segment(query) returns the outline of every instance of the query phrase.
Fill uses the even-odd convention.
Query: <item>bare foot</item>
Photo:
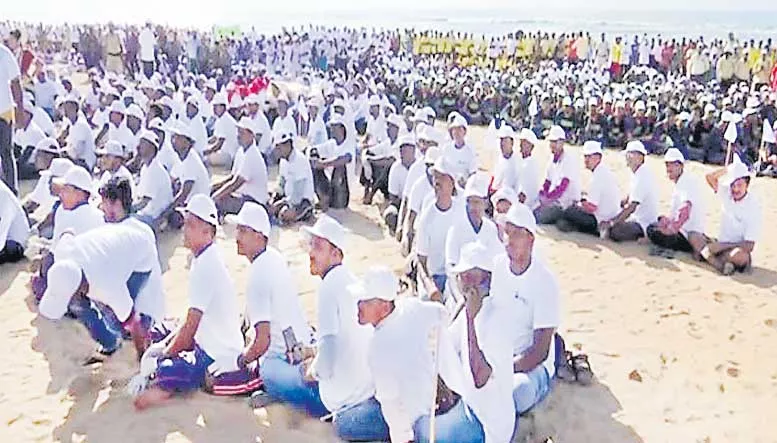
[[[172,394],[157,387],[150,387],[138,395],[134,400],[134,405],[136,410],[141,411],[161,404],[171,398]]]

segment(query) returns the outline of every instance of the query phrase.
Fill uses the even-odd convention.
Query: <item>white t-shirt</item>
[[[285,117],[278,116],[273,123],[272,128],[272,133],[275,134],[286,133],[290,133],[296,136],[297,134],[297,128],[294,119],[291,115],[287,113]]]
[[[167,171],[171,171],[178,166],[181,162],[180,158],[174,149],[170,140],[169,137],[165,137],[165,139],[162,143],[161,147],[158,151],[156,158],[165,169]]]
[[[212,374],[237,370],[237,357],[241,354],[244,343],[241,331],[241,323],[237,299],[233,283],[220,252],[214,243],[192,259],[189,275],[189,306],[203,313],[194,340],[215,362],[208,368]]]
[[[427,257],[427,269],[431,275],[441,275],[446,273],[446,241],[448,232],[457,222],[461,218],[467,218],[463,203],[455,198],[450,208],[444,211],[440,210],[435,201],[423,209],[418,220],[416,239],[416,251],[418,255]]]
[[[42,174],[38,180],[32,192],[27,196],[27,200],[34,202],[49,211],[58,200],[58,197],[52,195],[50,189],[51,175],[47,173],[48,174]]]
[[[297,205],[306,199],[312,204],[315,200],[315,194],[312,171],[309,160],[300,150],[293,149],[288,160],[281,158],[279,165],[279,175],[282,179],[283,185],[283,191],[290,204]]]
[[[314,119],[310,121],[309,125],[307,139],[311,145],[317,145],[325,142],[328,135],[325,124],[321,116],[319,115]]]
[[[696,178],[691,176],[689,172],[684,171],[676,182],[671,199],[672,204],[671,209],[672,219],[678,219],[680,209],[688,202],[692,203],[689,217],[685,224],[681,228],[680,232],[685,236],[690,232],[704,233],[704,216],[705,208],[701,185]]]
[[[185,116],[181,119],[191,132],[195,140],[194,149],[202,156],[203,153],[207,146],[207,131],[200,112],[191,119],[186,118]]]
[[[721,185],[717,193],[722,205],[721,221],[719,239],[720,242],[738,242],[749,241],[754,242],[758,241],[761,235],[762,227],[762,214],[761,205],[757,197],[750,190],[741,200],[736,201],[732,198],[729,186],[725,186]]]
[[[142,198],[146,197],[151,199],[139,213],[141,215],[146,215],[156,219],[170,204],[173,200],[172,186],[170,176],[156,157],[148,165],[142,164],[140,171],[140,178],[138,186],[138,197]]]
[[[155,60],[155,54],[154,52],[156,44],[156,38],[153,31],[149,28],[144,28],[140,33],[138,40],[140,47],[140,61],[151,62]]]
[[[33,89],[36,105],[43,108],[54,109],[55,98],[58,92],[54,81],[48,80],[41,82],[36,79],[34,83]]]
[[[54,136],[55,130],[54,124],[50,116],[44,110],[39,107],[35,107],[33,111],[33,116],[32,121],[48,136]]]
[[[374,392],[374,386],[367,362],[368,345],[373,335],[372,327],[359,325],[356,300],[352,293],[345,289],[357,280],[342,264],[329,270],[321,282],[318,293],[318,337],[333,336],[336,341],[336,352],[331,379],[319,380],[320,398],[329,411],[336,411],[346,406],[354,405],[371,397]]]
[[[523,274],[517,275],[511,271],[509,259],[506,254],[502,254],[495,259],[495,269],[492,275],[490,292],[493,297],[506,300],[512,300],[518,319],[513,322],[515,330],[514,356],[520,355],[532,346],[534,329],[559,328],[561,316],[559,288],[555,277],[542,261],[535,258]],[[552,379],[555,372],[555,345],[551,342],[549,353],[543,364]]]
[[[275,249],[269,246],[250,264],[248,283],[246,294],[247,313],[253,327],[260,322],[270,322],[270,343],[266,355],[272,354],[283,355],[287,352],[283,331],[290,327],[298,341],[305,345],[310,345],[312,341],[312,332],[305,319],[298,294],[296,282],[283,256]]]
[[[422,158],[420,160],[416,160],[411,166],[408,171],[404,186],[402,190],[402,198],[408,198],[414,185],[415,185],[419,178],[425,177],[428,166]]]
[[[501,246],[496,225],[490,220],[484,217],[479,231],[475,232],[467,214],[464,210],[462,216],[455,219],[452,227],[448,230],[445,245],[445,265],[446,273],[450,274],[453,266],[459,262],[461,251],[465,245],[472,242],[479,241],[489,249],[500,250]]]
[[[137,139],[127,126],[124,121],[119,125],[117,126],[112,123],[108,123],[107,137],[106,140],[111,140],[119,142],[123,146],[125,155],[129,153],[134,153],[136,147]]]
[[[433,187],[425,173],[420,177],[419,177],[411,188],[408,198],[408,205],[410,210],[415,212],[418,218],[422,212],[424,202],[429,195],[433,195],[434,191]]]
[[[76,121],[71,124],[69,120],[65,119],[70,128],[66,140],[66,148],[74,159],[84,160],[90,169],[94,167],[96,160],[94,137],[91,129],[83,116],[80,114]]]
[[[553,191],[565,178],[569,180],[569,184],[564,192],[557,201],[562,208],[566,208],[580,200],[581,191],[580,188],[580,166],[579,159],[570,153],[565,151],[558,162],[554,162],[552,157],[547,168],[547,174],[546,179],[550,181],[550,191]]]
[[[11,92],[10,84],[12,80],[21,78],[20,68],[17,59],[8,47],[0,43],[0,114],[4,113],[11,109],[15,106]]]
[[[634,213],[630,216],[630,220],[637,221],[645,232],[649,225],[656,222],[658,218],[658,202],[657,189],[654,177],[648,167],[643,164],[631,177],[630,183],[629,202],[638,202],[638,205]]]
[[[209,195],[211,190],[210,179],[208,172],[200,158],[195,151],[191,149],[184,160],[178,164],[174,166],[170,176],[178,179],[183,187],[184,182],[191,181],[194,183],[191,191],[187,197],[184,203],[188,203],[189,199],[194,195],[199,194]]]
[[[88,298],[104,303],[112,309],[120,321],[126,321],[134,305],[126,283],[134,272],[150,272],[158,266],[156,243],[140,230],[123,223],[109,223],[78,235],[71,242],[63,243],[55,251],[55,260],[70,259],[79,264],[89,284]]]
[[[45,133],[33,122],[30,122],[26,129],[17,129],[14,134],[13,139],[13,143],[19,146],[24,150],[29,147],[35,148],[39,142],[46,137]],[[33,149],[32,153],[28,159],[27,163],[34,166],[37,149]]]
[[[612,171],[604,164],[600,163],[593,171],[587,200],[598,207],[593,215],[596,217],[597,222],[609,221],[615,217],[620,213],[620,201],[618,184]]]
[[[272,143],[272,131],[268,120],[264,113],[260,109],[255,116],[251,117],[251,120],[254,132],[259,138],[257,145],[261,153],[266,154],[272,151],[273,146]]]
[[[510,188],[517,191],[519,185],[519,175],[520,161],[518,153],[513,153],[509,159],[504,157],[500,152],[497,157],[493,175],[493,189]]]
[[[136,218],[130,216],[120,223],[124,225],[137,230],[145,237],[147,242],[153,245],[156,251],[157,258],[153,260],[151,273],[140,293],[135,300],[135,306],[137,311],[148,315],[157,320],[165,319],[166,307],[162,276],[161,264],[158,257],[158,253],[156,237],[150,226]]]
[[[406,180],[410,169],[404,166],[401,160],[397,160],[390,166],[388,177],[388,190],[390,195],[393,195],[401,198],[406,184]]]
[[[237,124],[234,118],[228,112],[224,112],[221,117],[218,117],[214,124],[214,136],[217,138],[223,138],[224,141],[220,150],[228,155],[232,159],[233,159],[238,149],[237,134],[238,133]]]
[[[235,156],[232,168],[232,174],[239,176],[245,179],[245,183],[237,190],[238,194],[245,195],[260,203],[265,204],[268,200],[267,169],[263,158],[256,145],[254,144],[245,149],[239,148]]]
[[[541,182],[540,170],[537,159],[532,154],[529,157],[520,159],[518,163],[519,164],[518,175],[518,186],[516,190],[517,195],[523,193],[525,196],[524,204],[533,210],[538,205],[539,193]]]
[[[512,394],[513,384],[513,350],[515,330],[511,330],[507,325],[515,325],[518,320],[518,312],[511,308],[512,302],[488,296],[484,300],[480,310],[474,319],[474,326],[479,345],[484,357],[492,369],[492,374],[484,386],[476,388],[470,365],[466,314],[463,310],[450,326],[450,331],[455,349],[459,355],[465,378],[462,398],[475,414],[483,426],[486,443],[494,443],[509,442],[513,433],[516,417]]]
[[[53,236],[52,237],[53,243],[56,244],[64,232],[71,232],[75,235],[80,235],[104,224],[104,214],[96,207],[88,203],[83,203],[70,210],[68,210],[61,206],[56,209],[54,216]]]
[[[473,147],[467,143],[466,143],[460,148],[455,147],[454,143],[450,142],[443,147],[442,152],[442,157],[449,159],[457,181],[462,178],[465,179],[477,171],[477,156]]]
[[[25,212],[20,202],[4,182],[0,181],[0,248],[4,248],[7,240],[12,240],[24,246],[30,232],[29,222]]]
[[[406,442],[414,440],[413,425],[418,418],[429,413],[430,400],[437,386],[434,374],[434,361],[429,338],[435,328],[440,336],[447,333],[446,325],[448,320],[447,312],[440,303],[421,301],[417,298],[405,297],[397,300],[393,312],[376,326],[368,352],[368,362],[375,381],[375,396],[381,406],[381,412],[388,425],[391,442]]]

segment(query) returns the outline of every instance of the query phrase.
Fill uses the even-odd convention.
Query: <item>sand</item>
[[[764,234],[755,251],[753,273],[725,278],[681,253],[673,260],[648,256],[648,247],[635,244],[619,245],[581,234],[564,234],[551,227],[541,229],[541,245],[561,285],[563,300],[562,331],[569,347],[588,354],[597,379],[591,387],[560,384],[524,423],[533,424],[528,441],[583,442],[775,442],[771,426],[777,417],[777,251],[776,233],[777,203],[767,197],[777,195],[777,180],[755,178],[752,190],[760,195],[764,214]],[[243,398],[217,398],[201,393],[172,401],[166,406],[138,414],[123,388],[137,369],[131,346],[125,346],[103,366],[83,367],[80,363],[94,348],[83,327],[71,320],[53,322],[37,317],[28,288],[28,263],[0,267],[0,346],[5,356],[0,367],[0,437],[1,441],[130,442],[186,441],[203,442],[336,442],[330,427],[276,405],[252,412]],[[349,229],[346,264],[358,275],[375,263],[384,263],[399,271],[404,264],[396,243],[380,223],[379,208],[360,204],[361,190],[352,193],[351,209],[329,212]],[[160,241],[169,316],[183,316],[186,308],[187,256],[180,233],[165,233]],[[307,256],[301,246],[298,228],[276,230],[271,241],[286,255],[297,277],[306,314],[314,322],[316,279],[309,275]],[[242,301],[244,297],[247,261],[237,255],[232,231],[225,227],[218,240]],[[658,176],[662,212],[667,212],[671,187],[659,158],[649,158],[647,165]],[[616,172],[622,192],[627,192],[628,175],[622,153],[607,151],[604,160]],[[721,210],[708,190],[708,232],[716,236]],[[487,163],[483,128],[470,128],[470,138],[478,147],[482,164]],[[711,168],[691,163],[685,172],[700,176]],[[534,152],[544,165],[549,151],[543,142]],[[583,172],[586,186],[591,174]]]

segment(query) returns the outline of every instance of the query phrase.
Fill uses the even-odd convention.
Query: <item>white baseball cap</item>
[[[434,165],[441,157],[441,153],[440,149],[436,146],[431,146],[426,152],[424,156],[424,160],[425,164],[430,165]]]
[[[140,107],[136,104],[132,104],[126,109],[125,113],[127,117],[134,117],[142,121],[144,118],[144,114]]]
[[[51,180],[56,184],[64,186],[70,186],[91,194],[93,194],[93,181],[88,171],[82,167],[73,165],[62,177]]]
[[[736,154],[734,157],[734,161],[727,167],[727,171],[722,180],[722,182],[729,186],[735,181],[740,178],[746,177],[750,177],[750,173],[747,167],[739,158]]]
[[[245,202],[237,215],[227,215],[225,220],[229,223],[250,228],[256,232],[262,234],[266,237],[270,237],[271,227],[269,217],[266,210],[260,204],[253,202]]]
[[[234,93],[231,98],[229,105],[230,110],[231,109],[236,109],[242,107],[244,104],[242,98],[239,93]]]
[[[504,186],[499,189],[492,195],[491,200],[492,203],[495,207],[500,200],[506,200],[513,204],[518,200],[518,196],[515,190],[510,187]]]
[[[62,260],[56,260],[49,270],[47,276],[48,284],[39,304],[39,313],[45,317],[52,320],[60,319],[66,312],[70,301],[81,283],[83,276],[82,268],[73,260],[66,259]]]
[[[150,130],[143,130],[141,133],[140,139],[144,139],[146,140],[156,147],[159,148],[159,140],[156,134]]]
[[[601,143],[593,140],[590,140],[585,142],[582,148],[582,154],[585,156],[597,154],[602,154]]]
[[[391,113],[386,119],[386,124],[391,124],[400,128],[401,128],[404,122],[401,116],[397,114],[396,114]]]
[[[550,128],[547,138],[548,141],[566,140],[566,135],[564,129],[557,125],[555,125]]]
[[[276,145],[282,144],[289,141],[293,140],[294,136],[291,132],[279,132],[274,135],[273,140],[273,144]]]
[[[368,106],[379,106],[383,103],[378,95],[371,95],[368,100]]]
[[[96,152],[99,155],[109,155],[117,157],[124,157],[124,150],[123,145],[119,142],[115,140],[108,140],[103,147]]]
[[[109,112],[115,112],[121,114],[125,114],[126,110],[126,109],[123,103],[119,100],[116,100],[111,103],[110,109],[109,107]]]
[[[444,156],[440,156],[440,157],[436,159],[432,168],[433,171],[450,176],[452,178],[454,178],[454,173],[453,168],[450,161]]]
[[[361,281],[350,285],[347,288],[355,298],[357,302],[376,299],[387,301],[393,301],[398,297],[399,287],[399,282],[396,276],[388,267],[382,266],[374,266],[366,271]]]
[[[308,234],[326,240],[334,246],[342,251],[343,251],[346,243],[346,233],[344,228],[333,218],[327,215],[322,215],[317,220],[313,227],[303,227],[303,231]]]
[[[214,226],[218,226],[218,218],[216,206],[211,197],[205,194],[197,194],[192,196],[185,208],[177,208],[176,210],[183,213],[189,213],[197,217],[203,221]]]
[[[411,134],[406,134],[399,137],[398,138],[396,144],[399,148],[406,145],[415,146],[416,142],[415,137]]]
[[[464,245],[460,254],[460,259],[458,263],[451,268],[454,273],[462,273],[472,269],[479,269],[490,272],[493,272],[496,253],[499,249],[489,248],[479,241],[475,241]]]
[[[148,129],[155,130],[163,131],[165,130],[164,123],[162,119],[157,117],[151,120],[148,125]]]
[[[514,140],[515,140],[516,136],[515,132],[512,127],[508,125],[503,123],[499,129],[497,131],[497,137],[501,139],[502,138],[510,138]]]
[[[536,234],[537,228],[537,224],[534,215],[529,207],[524,204],[515,201],[506,215],[506,222],[520,228],[524,228],[534,235]]]
[[[195,140],[190,130],[189,126],[182,121],[179,120],[170,125],[170,132],[175,135],[179,135],[187,138],[194,143]]]
[[[685,159],[682,153],[676,148],[671,148],[666,151],[664,158],[664,162],[675,162],[684,163]]]
[[[50,137],[46,137],[41,140],[36,144],[35,149],[36,151],[49,153],[56,154],[61,153],[62,149],[59,143],[56,139]]]
[[[639,153],[643,155],[647,155],[647,152],[642,142],[638,140],[633,140],[628,142],[625,149],[626,153],[634,152]]]
[[[538,144],[538,140],[536,134],[531,130],[527,128],[522,128],[519,135],[519,140],[525,140],[532,144],[536,146]]]
[[[475,173],[468,179],[465,186],[464,195],[465,198],[470,197],[488,198],[489,179],[483,174],[479,173]]]
[[[69,169],[75,166],[71,160],[67,158],[54,158],[51,162],[48,169],[40,172],[40,174],[44,176],[48,175],[54,178],[62,177],[66,174]]]
[[[261,101],[259,95],[255,93],[249,93],[244,100],[244,104],[247,105],[257,105],[261,104]]]
[[[460,127],[467,128],[468,126],[467,120],[459,113],[452,113],[448,118],[448,124],[447,126],[449,130],[456,127]]]
[[[251,119],[249,117],[243,116],[237,123],[237,127],[249,130],[253,133],[254,131],[253,123]]]
[[[227,106],[227,98],[225,94],[221,93],[216,93],[213,97],[211,103],[212,106],[221,105]]]

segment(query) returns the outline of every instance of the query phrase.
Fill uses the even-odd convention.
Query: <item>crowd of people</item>
[[[650,243],[652,254],[669,256],[685,251],[724,275],[747,271],[762,227],[760,202],[750,189],[753,173],[771,174],[777,164],[773,126],[776,112],[774,91],[754,75],[726,85],[719,59],[700,74],[694,63],[698,58],[750,53],[756,45],[717,41],[672,42],[669,47],[684,54],[676,64],[641,48],[668,47],[662,39],[637,39],[629,57],[620,37],[611,45],[594,43],[589,37],[519,33],[490,41],[449,34],[312,28],[305,32],[213,42],[227,55],[172,50],[178,31],[145,25],[134,58],[127,42],[136,30],[94,26],[51,29],[29,26],[9,33],[0,54],[0,148],[4,183],[0,187],[0,262],[16,262],[34,254],[37,267],[31,285],[41,316],[54,320],[67,316],[83,324],[99,347],[86,363],[105,361],[130,339],[140,360],[139,373],[129,384],[136,408],[147,409],[180,394],[201,389],[215,395],[251,394],[254,407],[278,401],[331,421],[339,437],[348,441],[509,442],[518,417],[548,396],[555,378],[589,384],[592,372],[586,356],[568,353],[559,334],[561,296],[553,271],[534,244],[544,225],[596,235],[604,241]],[[403,276],[376,265],[359,278],[348,271],[346,229],[326,212],[350,207],[360,186],[363,205],[380,204],[384,222],[409,264]],[[167,323],[157,238],[182,229],[184,246],[191,251],[187,315],[175,324]],[[271,231],[303,222],[311,274],[320,278],[314,331],[300,306],[295,279],[282,252],[269,244]],[[223,223],[234,224],[236,252],[250,262],[245,309],[239,306],[231,273],[214,242]],[[684,166],[692,159],[722,165],[704,178],[721,202],[721,227],[716,238],[706,232],[702,181]],[[674,188],[669,212],[660,215],[656,179],[645,165],[647,155],[662,155]],[[624,150],[631,176],[628,192],[622,193],[612,171],[601,161],[606,148]],[[497,157],[491,170],[482,171],[468,127],[490,123],[486,145]],[[65,71],[82,65],[89,75],[87,88],[79,88]],[[567,144],[582,144],[582,164],[592,174],[589,187],[583,190],[581,159]],[[31,193],[20,197],[17,177],[39,180]],[[552,157],[543,171],[534,153],[548,144]],[[58,71],[41,54],[67,53]],[[759,45],[764,61],[774,53],[769,42]]]

